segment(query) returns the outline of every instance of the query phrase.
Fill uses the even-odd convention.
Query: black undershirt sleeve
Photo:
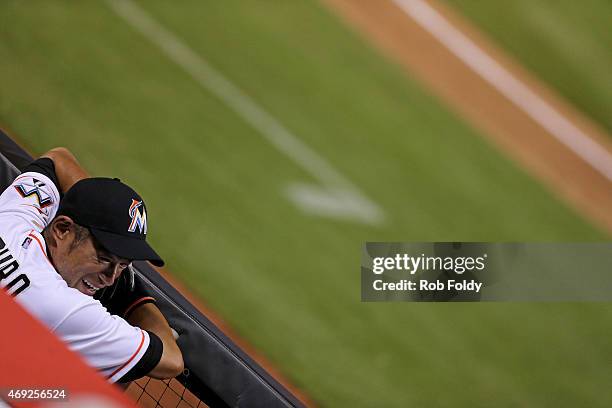
[[[163,350],[163,344],[161,340],[158,336],[148,330],[147,333],[149,334],[150,340],[149,346],[145,353],[136,365],[121,378],[118,382],[121,383],[125,383],[136,380],[146,375],[155,368],[161,359]]]
[[[55,185],[60,194],[60,198],[63,195],[59,185],[58,179],[56,174],[54,162],[48,158],[39,158],[28,165],[23,169],[23,173],[28,172],[34,172],[42,174],[48,177]]]
[[[111,286],[102,289],[96,292],[93,298],[100,301],[107,309],[109,313],[120,316],[127,320],[131,312],[137,307],[147,303],[155,303],[155,299],[150,295],[148,290],[138,275],[134,273],[133,269],[127,268]]]

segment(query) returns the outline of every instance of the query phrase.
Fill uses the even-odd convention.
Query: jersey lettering
[[[20,274],[8,283],[5,289],[10,295],[14,297],[30,286],[30,281],[28,277],[24,274]],[[20,286],[16,286],[19,282]]]
[[[30,281],[25,274],[20,274],[11,278],[14,272],[19,268],[19,264],[13,257],[4,241],[0,237],[0,282],[7,281],[5,288],[10,295],[14,297],[23,291],[30,285]]]

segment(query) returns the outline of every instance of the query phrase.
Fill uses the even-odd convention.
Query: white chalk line
[[[573,124],[542,98],[534,92],[491,57],[424,0],[391,0],[399,7],[440,42],[453,54],[518,107],[559,141],[606,178],[612,182],[612,154]]]
[[[301,182],[289,187],[286,192],[299,207],[311,213],[338,218],[358,220],[370,224],[380,224],[384,218],[383,212],[380,207],[369,199],[354,185],[331,166],[327,161],[288,130],[270,114],[259,106],[256,102],[211,66],[207,62],[175,35],[155,20],[152,16],[131,0],[107,0],[114,12],[158,47],[168,58],[186,71],[201,86],[216,96],[254,128],[271,144],[321,183],[324,187],[306,186]]]

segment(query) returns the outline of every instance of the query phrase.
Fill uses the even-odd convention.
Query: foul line
[[[290,188],[289,193],[296,197],[303,197],[309,200],[299,204],[306,206],[317,206],[324,209],[328,215],[343,218],[343,209],[348,212],[355,209],[365,221],[376,224],[381,222],[383,218],[382,210],[365,196],[359,189],[337,171],[323,158],[288,130],[277,120],[258,105],[255,101],[222,75],[175,35],[159,23],[143,9],[131,0],[107,0],[114,11],[134,28],[159,47],[168,58],[181,67],[204,88],[217,96],[263,136],[270,143],[325,186],[328,194],[314,193],[314,189],[306,189],[301,185]],[[298,190],[298,194],[293,194],[294,190]],[[351,201],[345,201],[348,196]]]
[[[546,130],[559,141],[571,150],[606,178],[612,182],[612,154],[588,136],[563,116],[548,103],[524,84],[496,61],[459,30],[452,26],[450,22],[424,0],[391,0],[408,15],[431,34],[452,53]]]

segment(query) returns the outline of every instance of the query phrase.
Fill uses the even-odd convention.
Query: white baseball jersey
[[[68,286],[66,282],[53,267],[48,257],[46,244],[41,232],[53,218],[58,210],[60,195],[52,180],[40,173],[31,172],[20,175],[0,196],[0,285],[33,315],[39,319],[74,351],[82,355],[90,365],[96,368],[112,382],[117,381],[139,362],[149,346],[150,338],[147,332],[131,325],[121,318],[110,314],[100,302]]]

